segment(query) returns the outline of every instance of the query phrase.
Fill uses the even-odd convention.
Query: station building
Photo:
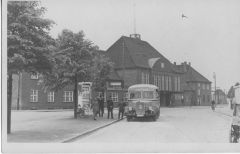
[[[114,64],[114,71],[111,72],[106,83],[106,88],[103,95],[106,100],[110,95],[115,105],[117,105],[119,101],[127,101],[127,88],[132,85],[137,84],[153,84],[159,87],[161,106],[171,106],[194,105],[210,105],[211,97],[211,82],[193,68],[190,63],[183,62],[179,65],[172,63],[158,51],[147,42],[141,39],[140,34],[134,34],[129,37],[125,36],[120,37],[118,40],[105,51],[101,51],[101,53],[109,57]],[[18,76],[14,76],[13,89],[13,101],[12,105],[13,109],[52,109],[73,108],[73,86],[70,86],[56,92],[50,91],[44,92],[42,88],[38,83],[38,75],[23,73]],[[103,92],[97,92],[99,96]]]

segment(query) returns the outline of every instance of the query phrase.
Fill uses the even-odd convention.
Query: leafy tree
[[[7,4],[7,49],[8,61],[7,59],[8,67],[8,115],[8,119],[7,132],[10,133],[11,129],[11,108],[12,86],[12,74],[24,71],[29,72],[45,72],[51,70],[51,63],[49,62],[48,55],[50,50],[50,46],[54,44],[54,40],[49,36],[49,31],[54,22],[48,19],[44,19],[43,15],[46,10],[45,8],[40,6],[39,2],[35,1],[9,1]]]
[[[108,74],[108,70],[111,66],[109,60],[103,56],[97,53],[96,51],[99,47],[94,46],[92,42],[84,38],[84,33],[81,31],[77,33],[73,33],[72,31],[64,29],[58,37],[57,41],[57,46],[55,52],[52,56],[53,62],[54,62],[52,70],[43,80],[44,89],[59,90],[69,85],[74,86],[74,118],[77,118],[78,93],[78,90],[77,92],[78,82],[85,82],[89,81],[94,82],[95,87],[97,87],[97,83],[103,82]]]
[[[92,71],[92,79],[91,79],[93,82],[93,88],[95,91],[99,91],[103,93],[106,88],[106,80],[108,79],[108,75],[109,75],[112,70],[113,72],[113,64],[108,57],[103,54],[104,53],[99,53],[99,51],[97,52],[95,52],[91,69]]]

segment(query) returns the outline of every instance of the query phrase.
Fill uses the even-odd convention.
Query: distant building
[[[216,97],[216,103],[219,104],[227,104],[227,96],[223,90],[219,89],[217,89],[215,93]]]
[[[147,42],[142,40],[139,34],[136,34],[129,37],[123,36],[118,39],[114,44],[109,47],[106,52],[100,51],[99,53],[104,54],[109,57],[114,64],[114,70],[108,77],[106,84],[106,88],[103,93],[98,91],[96,95],[103,95],[106,101],[110,95],[116,106],[122,100],[127,101],[127,88],[132,85],[141,83],[146,84],[153,84],[159,87],[160,101],[162,106],[198,105],[210,105],[211,97],[211,82],[199,73],[189,64],[185,62],[180,65],[173,64],[158,51]],[[22,109],[42,109],[73,108],[73,86],[69,85],[69,86],[57,92],[51,91],[44,92],[38,82],[38,76],[33,74],[21,73],[19,83],[18,80],[18,76],[14,76],[13,89],[13,109],[19,108]]]

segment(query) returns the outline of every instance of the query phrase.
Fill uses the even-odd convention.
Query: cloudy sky
[[[148,42],[167,58],[172,62],[180,63],[184,61],[190,62],[193,67],[211,81],[213,81],[213,72],[216,72],[217,80],[217,87],[228,90],[230,86],[240,80],[240,0],[134,0],[47,0],[43,0],[42,5],[46,7],[48,11],[46,12],[45,17],[54,20],[57,24],[52,28],[51,35],[55,38],[64,29],[69,29],[75,32],[82,30],[85,32],[87,38],[91,40],[103,50],[107,50],[113,43],[123,35],[128,36],[134,32],[134,4],[135,2],[136,28],[137,33],[141,34],[142,39]],[[181,18],[182,13],[188,18]]]

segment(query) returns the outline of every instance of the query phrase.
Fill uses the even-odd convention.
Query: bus
[[[135,84],[137,85],[133,85],[128,88],[128,102],[126,107],[125,108],[125,114],[127,118],[127,121],[138,118],[146,118],[151,119],[154,121],[155,121],[159,118],[160,114],[160,99],[158,91],[158,87],[154,85],[148,84]]]

